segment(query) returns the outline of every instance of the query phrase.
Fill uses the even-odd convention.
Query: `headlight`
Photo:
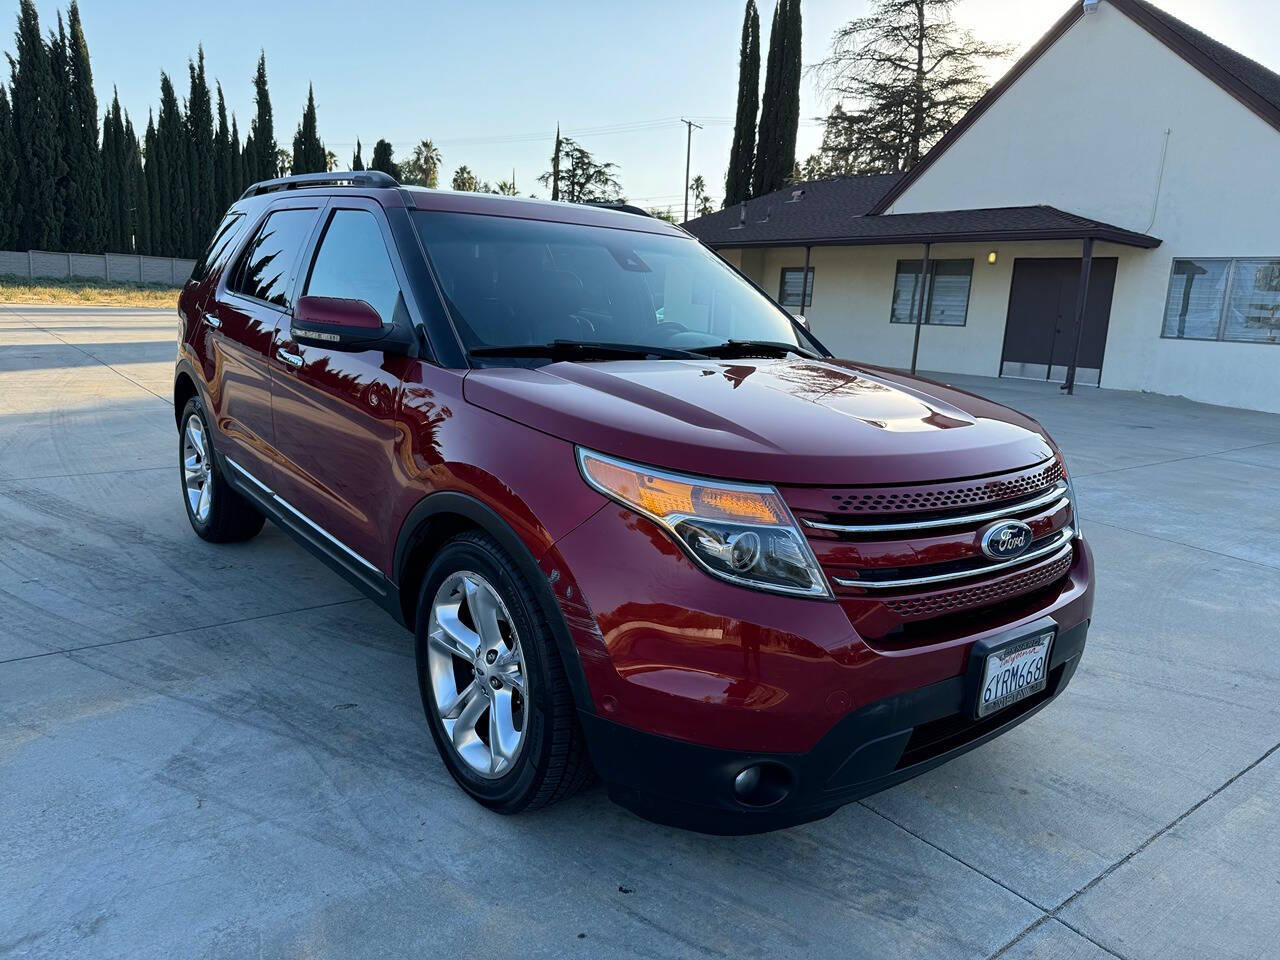
[[[1080,504],[1070,473],[1063,455],[1059,452],[1057,457],[1062,468],[1068,489],[1068,496],[1071,502],[1072,510],[1072,523],[1076,537],[1082,539]]]
[[[740,485],[671,473],[617,459],[577,447],[578,462],[585,481],[600,492],[662,525],[697,563],[714,576],[736,584],[774,592],[814,597],[830,597],[828,586],[812,552],[779,494],[770,486]]]

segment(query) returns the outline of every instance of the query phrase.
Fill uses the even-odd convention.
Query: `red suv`
[[[614,799],[647,818],[719,834],[765,830],[819,818],[850,801],[916,775],[1013,727],[1062,692],[1080,660],[1092,607],[1091,554],[1080,533],[1064,459],[1036,421],[961,390],[835,359],[803,325],[682,230],[637,211],[403,187],[382,173],[298,176],[256,184],[230,209],[180,297],[181,330],[174,393],[184,498],[195,533],[213,543],[248,539],[270,518],[414,632],[423,707],[442,759],[458,783],[480,803],[509,814],[565,798],[598,773]]]

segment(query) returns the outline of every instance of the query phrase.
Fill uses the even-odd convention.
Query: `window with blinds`
[[[812,306],[814,267],[809,267],[807,289],[804,286],[804,268],[783,268],[781,272],[779,303],[783,306],[801,306],[802,289],[804,297],[804,307]]]
[[[962,326],[966,324],[973,265],[972,259],[958,260],[931,260],[927,282],[921,283],[921,260],[899,260],[897,265],[890,321],[894,323],[914,323],[922,300],[925,304],[924,324]]]
[[[1174,259],[1171,272],[1161,335],[1166,338],[1280,343],[1280,259],[1203,259]]]

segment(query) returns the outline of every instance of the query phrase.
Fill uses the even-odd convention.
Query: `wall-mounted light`
[[[987,256],[987,260],[988,264],[993,265],[997,264],[997,252],[993,250],[989,252]]]

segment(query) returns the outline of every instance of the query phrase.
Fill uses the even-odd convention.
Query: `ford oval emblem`
[[[1025,523],[1015,520],[1003,520],[990,524],[980,532],[980,546],[983,553],[992,560],[1008,560],[1016,558],[1026,552],[1032,544],[1033,534],[1031,528]]]

